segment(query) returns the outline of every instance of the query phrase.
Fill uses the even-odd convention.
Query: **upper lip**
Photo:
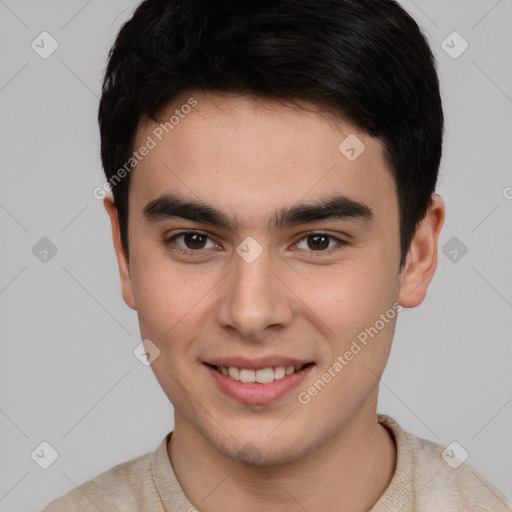
[[[244,369],[250,369],[257,370],[271,367],[272,368],[283,366],[285,367],[294,366],[302,366],[313,361],[281,356],[269,356],[257,358],[235,357],[221,357],[207,360],[205,363],[215,366],[226,367],[234,367]]]

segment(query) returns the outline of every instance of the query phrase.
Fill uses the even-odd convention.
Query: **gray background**
[[[0,32],[2,55],[0,70],[1,145],[0,244],[1,383],[0,410],[1,447],[0,464],[0,511],[39,511],[52,499],[118,463],[155,449],[162,437],[173,428],[172,408],[149,368],[142,365],[131,352],[140,342],[136,314],[122,302],[108,219],[100,201],[91,192],[103,183],[96,118],[102,72],[115,34],[137,3],[124,0],[56,1],[0,0]],[[457,440],[469,453],[468,463],[512,499],[512,333],[512,228],[512,123],[512,0],[403,0],[403,4],[428,34],[438,61],[447,125],[446,143],[438,190],[447,205],[447,218],[440,239],[438,270],[423,306],[401,312],[391,357],[382,379],[379,411],[392,415],[409,431],[444,445]],[[47,470],[41,469],[30,456],[43,440],[51,444],[60,456]],[[45,30],[60,44],[50,58],[42,59],[30,45]],[[441,43],[455,30],[470,44],[468,50],[455,59],[444,50]],[[31,249],[45,236],[58,248],[42,263]],[[461,50],[461,39],[448,39],[452,54]],[[448,252],[458,250],[456,262]],[[469,250],[462,257],[461,243]]]

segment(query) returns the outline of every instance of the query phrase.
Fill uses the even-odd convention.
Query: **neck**
[[[396,461],[396,448],[393,440],[386,428],[377,423],[376,406],[368,413],[358,415],[341,431],[300,458],[280,465],[266,466],[247,465],[234,460],[216,451],[199,432],[177,415],[174,430],[168,448],[169,457],[178,480],[188,499],[202,512],[252,510],[256,502],[259,509],[274,512],[314,510],[322,510],[326,512],[367,511],[373,507],[388,486],[394,472]]]

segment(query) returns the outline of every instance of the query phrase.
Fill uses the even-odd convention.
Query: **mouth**
[[[267,384],[277,380],[281,380],[287,376],[298,372],[304,368],[308,367],[315,364],[311,362],[298,365],[268,367],[260,369],[241,368],[234,366],[222,366],[205,363],[208,366],[224,376],[236,381],[244,383],[252,383]]]
[[[304,381],[316,365],[312,362],[305,363],[298,361],[294,364],[285,364],[273,365],[268,363],[255,365],[245,361],[240,366],[236,366],[232,363],[217,364],[207,363],[203,364],[215,383],[217,389],[224,395],[244,404],[269,404],[290,393]],[[253,366],[251,369],[246,366]]]

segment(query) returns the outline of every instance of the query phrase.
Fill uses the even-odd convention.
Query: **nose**
[[[272,263],[266,250],[256,260],[249,263],[237,255],[234,258],[234,266],[227,274],[221,285],[219,298],[216,311],[217,321],[222,328],[238,331],[242,337],[254,341],[263,339],[277,329],[282,329],[290,325],[294,317],[293,302],[293,293],[286,285],[283,267],[279,267],[278,262]]]

